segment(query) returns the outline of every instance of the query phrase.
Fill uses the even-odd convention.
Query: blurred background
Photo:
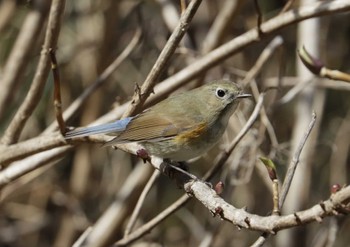
[[[247,207],[248,212],[264,216],[272,212],[272,186],[266,171],[258,158],[262,156],[272,159],[276,163],[279,178],[282,182],[287,167],[314,110],[318,116],[317,123],[305,149],[290,193],[282,213],[291,213],[308,208],[329,197],[331,186],[336,183],[342,185],[349,183],[350,101],[349,87],[337,87],[337,82],[312,77],[304,71],[297,55],[297,49],[303,45],[329,67],[349,73],[350,49],[350,13],[326,15],[303,27],[293,24],[273,34],[265,36],[178,90],[182,91],[212,80],[224,78],[241,83],[267,45],[278,35],[284,40],[255,77],[245,85],[245,92],[251,92],[253,82],[260,91],[273,87],[267,94],[265,105],[268,124],[260,118],[230,157],[224,168],[211,182],[215,185],[219,180],[225,183],[224,199],[236,207]],[[60,74],[63,111],[82,94],[121,53],[130,43],[138,29],[142,31],[140,40],[123,62],[88,98],[81,109],[67,122],[67,126],[85,126],[131,99],[136,85],[142,84],[175,27],[181,11],[181,0],[151,0],[147,1],[127,0],[76,0],[66,2],[56,53]],[[119,195],[120,191],[136,169],[144,169],[145,182],[153,171],[135,157],[121,151],[103,147],[99,144],[84,143],[76,146],[59,160],[51,161],[2,188],[0,210],[0,246],[71,246],[88,227],[94,224]],[[255,27],[258,17],[254,1],[219,0],[202,2],[185,36],[159,81],[170,77],[212,50]],[[34,40],[12,87],[10,97],[3,105],[0,120],[0,133],[4,133],[29,90],[40,59],[51,1],[1,0],[0,5],[0,82],[3,77],[15,43],[33,12],[42,11],[43,15]],[[249,246],[261,235],[257,232],[238,229],[231,224],[214,217],[197,200],[192,200],[139,240],[132,246]],[[325,218],[321,224],[314,223],[281,232],[267,241],[266,246],[347,246],[350,240],[349,232],[350,224],[349,217]],[[185,193],[168,177],[160,176],[153,186],[142,207],[135,229],[153,218]],[[56,120],[53,102],[53,78],[50,72],[39,102],[20,135],[18,142],[37,137]],[[203,157],[190,162],[190,171],[200,178],[211,167],[216,156],[230,143],[246,121],[255,105],[254,100],[247,100],[240,105],[240,110],[231,118],[230,125],[221,143]],[[288,1],[258,1],[263,21],[277,16]],[[114,231],[112,242],[121,239],[138,195],[125,201],[129,210],[121,212],[122,222]],[[226,14],[223,31],[219,32],[214,24]],[[299,1],[290,1],[294,9],[304,4]],[[142,193],[142,185],[136,194]]]

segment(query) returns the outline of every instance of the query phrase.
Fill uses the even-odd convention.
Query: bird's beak
[[[236,98],[245,98],[252,97],[252,95],[250,94],[239,94],[239,96],[238,94]]]

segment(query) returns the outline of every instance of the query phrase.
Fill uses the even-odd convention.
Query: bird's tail
[[[83,137],[97,134],[101,134],[116,135],[125,129],[129,122],[131,121],[132,117],[130,117],[110,123],[95,126],[83,128],[78,128],[71,131],[68,131],[65,135],[65,139],[70,139],[76,137]]]

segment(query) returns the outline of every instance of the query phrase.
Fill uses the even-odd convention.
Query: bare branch
[[[177,26],[170,37],[150,72],[144,82],[142,86],[140,94],[135,94],[133,98],[132,103],[126,111],[123,116],[125,117],[134,113],[140,109],[147,98],[153,91],[153,88],[156,83],[158,78],[165,68],[173,54],[177,46],[189,27],[189,25],[201,2],[201,0],[193,0],[189,3],[188,7],[181,17],[179,22]]]
[[[237,14],[239,12],[240,8],[244,1],[240,0],[236,1],[226,0],[223,5],[208,32],[203,42],[201,54],[205,54],[218,46],[222,40],[225,34],[227,34],[229,26],[230,26],[234,18]]]
[[[276,36],[268,45],[263,51],[252,68],[249,71],[246,75],[242,82],[242,85],[245,86],[249,83],[255,100],[257,100],[259,96],[259,93],[257,83],[253,80],[258,74],[260,72],[264,65],[270,58],[273,55],[277,48],[281,47],[283,43],[283,40],[281,36]],[[273,147],[277,147],[278,143],[278,141],[275,132],[271,123],[267,115],[265,107],[263,105],[262,109],[261,114],[262,123],[263,122],[266,128],[270,138]]]
[[[263,19],[261,11],[258,0],[254,0],[254,3],[255,9],[257,13],[257,28],[259,36],[260,37],[264,34],[262,30],[261,29],[262,19]]]
[[[16,85],[19,85],[20,79],[23,74],[26,67],[29,61],[29,57],[33,47],[45,22],[45,18],[47,14],[47,9],[50,5],[50,1],[43,1],[39,4],[35,4],[35,7],[29,12],[24,21],[20,32],[13,47],[3,72],[0,85],[0,120],[4,113],[5,109],[7,109],[10,100],[15,90]]]
[[[288,11],[293,4],[295,0],[288,0],[288,1],[284,6],[280,13],[280,14],[285,12]]]
[[[114,234],[122,225],[125,219],[128,215],[129,209],[136,203],[136,199],[139,195],[139,188],[143,187],[147,182],[152,173],[153,169],[149,166],[140,163],[132,172],[123,186],[120,190],[115,199],[109,207],[94,225],[91,231],[86,238],[84,242],[84,246],[91,246],[96,247],[105,246],[113,240]]]
[[[15,162],[10,166],[4,169],[0,173],[0,188],[15,180],[32,171],[50,163],[61,159],[70,148],[69,146],[52,149],[48,151],[33,155],[20,161]]]
[[[253,29],[224,44],[212,51],[177,73],[163,81],[165,85],[173,85],[175,84],[181,86],[228,58],[250,45],[259,40],[259,36],[256,29]],[[348,11],[350,8],[350,2],[339,0],[335,1],[321,2],[307,6],[300,7],[299,9],[289,11],[265,22],[261,24],[261,29],[265,35],[264,37],[294,23],[307,19],[328,14]]]
[[[76,99],[74,101],[63,113],[63,117],[65,121],[69,121],[71,118],[81,107],[92,93],[94,92],[105,83],[110,76],[122,63],[131,53],[139,43],[140,39],[142,35],[142,30],[138,28],[135,32],[133,37],[129,43],[121,53],[116,58],[89,87],[85,89],[81,95]],[[52,123],[43,133],[47,133],[51,132],[57,128],[57,122]]]
[[[295,171],[299,162],[299,158],[306,142],[316,121],[316,115],[317,114],[313,113],[312,118],[309,124],[308,128],[305,133],[297,148],[290,165],[289,166],[282,186],[280,194],[279,207],[281,209],[288,193]]]
[[[45,40],[36,72],[34,77],[33,82],[25,99],[15,115],[2,138],[1,143],[8,145],[17,142],[21,132],[22,131],[27,120],[31,115],[41,98],[42,93],[44,89],[45,83],[48,76],[50,70],[50,66],[48,54],[49,49],[56,47],[61,25],[61,21],[64,10],[65,0],[53,0],[50,11],[48,23],[45,36]]]
[[[243,209],[238,209],[229,204],[216,194],[216,192],[203,182],[190,180],[189,182],[185,184],[185,189],[201,202],[210,212],[215,213],[220,207],[220,214],[216,214],[222,219],[228,221],[240,228],[243,228],[265,232],[272,234],[276,234],[280,230],[306,224],[328,216],[337,215],[343,212],[349,211],[350,190],[350,186],[345,187],[338,192],[332,195],[329,199],[318,204],[306,210],[283,216],[272,215],[264,217],[248,213]]]
[[[3,152],[3,155],[0,156],[0,165],[5,166],[9,163],[26,157],[33,154],[44,151],[54,148],[62,146],[67,144],[67,143],[60,133],[59,135],[57,133],[49,135],[36,137],[13,145],[0,147],[0,152]]]
[[[49,52],[51,60],[53,76],[54,78],[54,106],[55,110],[56,120],[59,126],[60,134],[64,135],[66,131],[66,128],[65,123],[62,116],[62,110],[61,89],[61,85],[59,71],[55,54],[55,51],[52,49],[50,49]]]
[[[143,190],[134,209],[134,210],[127,225],[124,233],[124,237],[130,234],[131,231],[134,226],[134,225],[139,214],[143,203],[147,195],[155,182],[161,173],[157,170],[155,170]]]
[[[325,66],[323,62],[319,59],[314,57],[308,52],[304,46],[299,50],[298,49],[298,54],[300,58],[304,65],[308,68],[310,72],[316,75],[334,80],[340,80],[346,82],[350,82],[350,74],[345,73],[337,70],[333,70],[326,67]]]

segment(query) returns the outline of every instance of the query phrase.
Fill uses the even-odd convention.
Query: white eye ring
[[[226,90],[225,90],[221,88],[217,88],[216,92],[216,96],[219,98],[224,98],[226,94]]]

